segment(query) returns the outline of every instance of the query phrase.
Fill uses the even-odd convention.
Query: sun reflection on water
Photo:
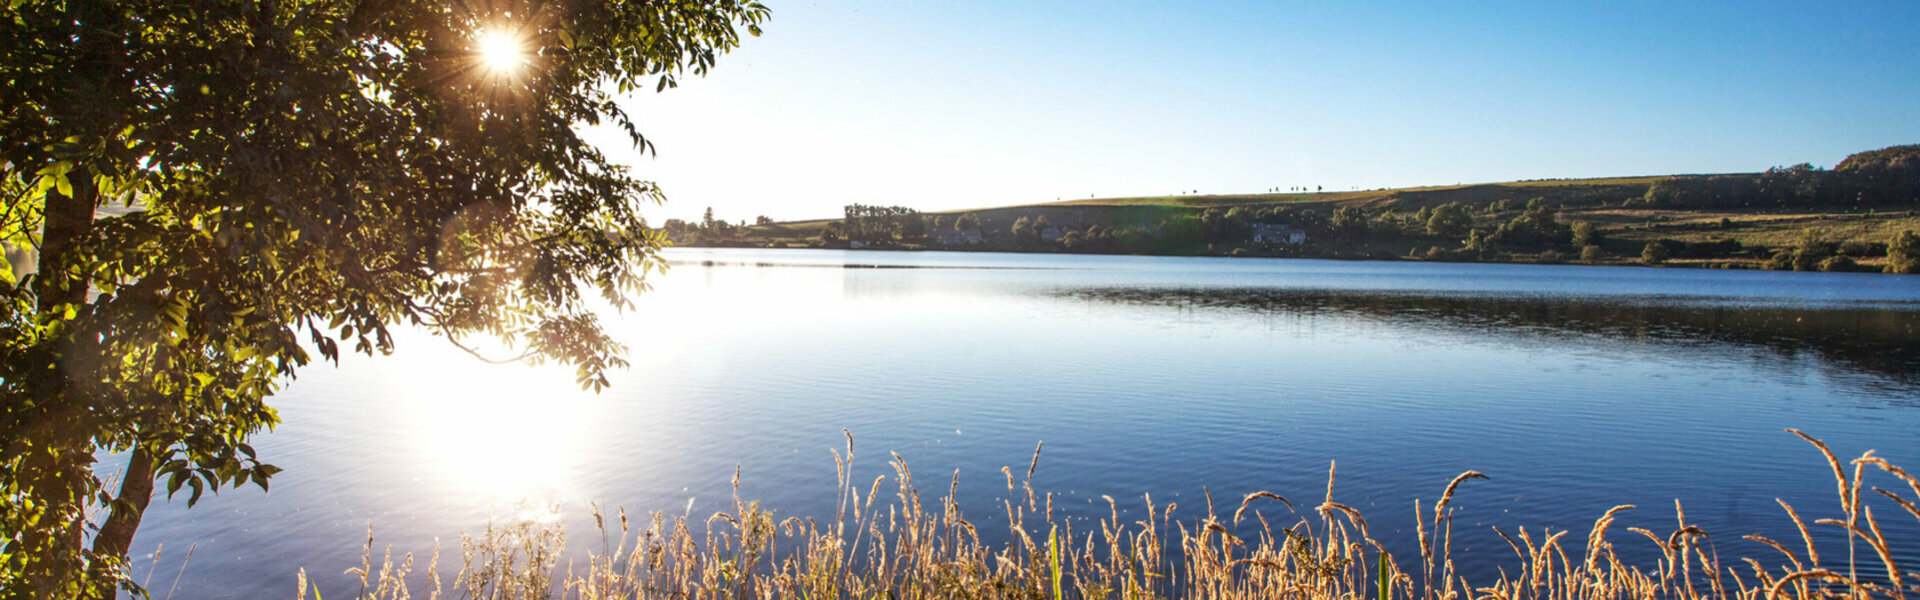
[[[404,391],[407,405],[414,408],[421,435],[416,437],[428,476],[446,480],[455,489],[470,492],[497,503],[558,501],[570,497],[577,483],[571,479],[581,458],[579,444],[592,395],[579,389],[566,369],[550,367],[532,368],[522,365],[489,365],[457,351],[449,351],[415,363],[419,367],[403,374],[394,389]]]
[[[629,367],[609,373],[614,386],[598,394],[579,388],[570,366],[489,365],[424,332],[400,345],[411,355],[403,361],[379,361],[381,392],[393,395],[413,431],[402,443],[411,449],[412,464],[396,465],[401,474],[421,483],[420,489],[457,497],[424,499],[451,502],[469,509],[487,508],[503,515],[520,507],[601,500],[608,466],[598,456],[613,447],[649,458],[621,464],[621,470],[653,460],[675,462],[674,449],[687,439],[715,434],[676,428],[690,410],[685,397],[659,394],[650,383],[662,377],[722,388],[738,356],[700,352],[695,348],[734,343],[786,326],[813,322],[840,311],[871,310],[871,306],[847,306],[837,303],[848,291],[841,270],[714,269],[697,266],[680,267],[653,279],[656,291],[640,296],[637,309],[624,313],[603,309],[608,333],[628,346]],[[778,298],[728,293],[743,286],[768,284],[778,279],[790,292]],[[607,422],[615,415],[636,421],[617,424]],[[513,351],[493,348],[487,355],[513,355]],[[645,405],[638,413],[617,406]]]

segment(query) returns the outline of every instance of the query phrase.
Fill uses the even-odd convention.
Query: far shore
[[[670,219],[659,230],[674,244],[692,247],[814,248],[976,251],[1606,265],[1920,274],[1920,144],[1853,154],[1831,171],[1802,164],[1758,173],[1546,180],[1397,189],[1103,198],[925,213],[903,206],[847,205],[844,218],[779,222],[760,216],[753,225],[706,218],[697,223]]]

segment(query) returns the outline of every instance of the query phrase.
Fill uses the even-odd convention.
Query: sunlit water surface
[[[586,504],[703,516],[730,506],[736,465],[742,494],[784,515],[829,517],[836,483],[832,454],[855,434],[857,481],[888,473],[889,450],[907,459],[929,493],[942,492],[957,469],[962,507],[978,524],[996,523],[1008,464],[1023,474],[1037,442],[1046,442],[1033,482],[1071,519],[1106,517],[1105,493],[1121,500],[1124,521],[1140,518],[1143,494],[1179,504],[1175,517],[1204,516],[1204,489],[1229,513],[1243,493],[1272,489],[1310,508],[1326,491],[1329,463],[1339,463],[1334,498],[1361,509],[1391,548],[1411,551],[1415,498],[1431,504],[1451,477],[1470,468],[1492,476],[1461,487],[1455,537],[1470,576],[1512,556],[1490,527],[1546,526],[1583,533],[1610,506],[1636,504],[1613,529],[1622,549],[1639,553],[1625,528],[1673,531],[1676,499],[1728,556],[1763,554],[1743,533],[1798,539],[1774,498],[1790,501],[1809,519],[1838,514],[1831,473],[1817,451],[1781,429],[1796,426],[1829,442],[1845,459],[1872,448],[1896,463],[1920,468],[1920,277],[1545,266],[983,254],[686,249],[668,252],[673,266],[631,312],[608,319],[633,361],[602,394],[580,392],[569,369],[485,365],[425,333],[404,335],[396,355],[309,367],[274,400],[286,423],[254,441],[264,459],[284,468],[267,495],[252,487],[221,492],[188,511],[183,498],[157,501],[136,541],[135,573],[161,598],[287,597],[302,567],[329,597],[351,597],[369,524],[377,547],[428,554],[438,539],[449,584],[460,535],[558,503],[576,557],[600,547]],[[1919,558],[1920,532],[1912,520],[1882,518],[1907,559]],[[1285,507],[1271,505],[1268,518],[1290,523]]]

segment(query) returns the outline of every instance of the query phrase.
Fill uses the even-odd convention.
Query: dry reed
[[[592,515],[603,531],[602,549],[580,566],[557,567],[564,537],[557,526],[520,522],[462,539],[463,568],[451,588],[466,597],[492,599],[906,599],[937,598],[1094,599],[1499,600],[1729,600],[1905,598],[1920,593],[1920,579],[1901,567],[1881,526],[1859,495],[1867,466],[1906,482],[1914,497],[1872,486],[1919,520],[1920,480],[1868,452],[1849,474],[1823,442],[1789,429],[1815,446],[1833,469],[1844,518],[1816,519],[1871,549],[1886,579],[1863,580],[1853,559],[1843,569],[1822,565],[1813,536],[1792,506],[1779,502],[1804,539],[1803,554],[1764,536],[1744,536],[1780,555],[1722,563],[1709,533],[1689,523],[1677,501],[1675,530],[1666,535],[1629,527],[1659,551],[1651,564],[1627,564],[1606,536],[1617,514],[1632,505],[1613,506],[1594,522],[1574,557],[1561,542],[1569,531],[1495,530],[1512,547],[1517,563],[1498,567],[1494,580],[1471,585],[1452,562],[1452,500],[1463,482],[1485,476],[1471,470],[1452,480],[1428,514],[1414,503],[1420,553],[1417,563],[1403,564],[1374,539],[1359,511],[1334,501],[1331,467],[1326,499],[1311,513],[1278,530],[1252,504],[1263,498],[1293,504],[1271,491],[1248,493],[1225,523],[1215,514],[1209,493],[1205,515],[1192,522],[1175,520],[1173,503],[1157,507],[1148,495],[1144,519],[1123,523],[1117,502],[1106,496],[1111,514],[1087,532],[1052,517],[1052,494],[1037,499],[1032,483],[1040,448],[1018,489],[1011,470],[1002,469],[1007,481],[1005,544],[987,544],[956,502],[957,472],[944,498],[925,503],[904,458],[892,456],[893,498],[876,506],[884,476],[869,486],[864,502],[852,477],[853,439],[835,457],[841,490],[835,522],[776,517],[757,503],[734,498],[734,508],[701,522],[655,513],[648,528],[636,529],[620,511],[617,545],[597,506]],[[375,570],[371,535],[360,568],[361,598],[410,599],[411,554],[397,564],[388,552]],[[434,600],[442,594],[436,550],[418,595]],[[1250,511],[1261,527],[1250,536],[1237,526]],[[301,572],[299,598],[307,598],[307,578]]]

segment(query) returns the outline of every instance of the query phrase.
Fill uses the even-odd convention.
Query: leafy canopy
[[[83,538],[132,536],[87,520],[100,507],[136,516],[147,499],[130,485],[114,495],[92,472],[99,453],[132,451],[128,482],[160,476],[171,491],[267,482],[275,469],[257,461],[245,438],[279,420],[264,400],[315,353],[336,360],[343,346],[365,354],[391,351],[395,325],[424,326],[469,349],[473,338],[499,339],[519,359],[570,363],[582,385],[600,388],[622,352],[585,305],[593,294],[620,308],[660,263],[639,209],[662,195],[580,137],[583,126],[617,125],[644,151],[651,148],[615,99],[630,90],[672,88],[683,73],[702,74],[769,14],[758,2],[607,0],[435,2],[416,0],[172,0],[165,2],[57,1],[7,2],[0,15],[0,192],[6,199],[0,234],[11,247],[38,250],[37,274],[0,267],[0,504],[0,587],[46,596],[100,595],[100,582],[121,580],[126,541],[86,549]],[[518,64],[484,60],[504,39],[519,45]]]

